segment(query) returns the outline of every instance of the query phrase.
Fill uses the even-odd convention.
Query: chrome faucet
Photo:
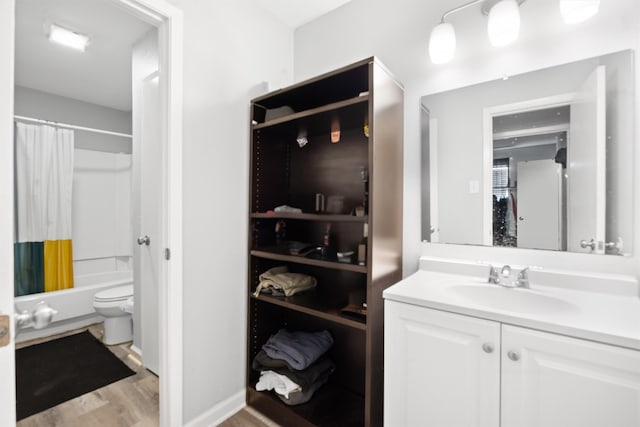
[[[517,276],[510,284],[508,279],[511,277],[512,269],[510,265],[504,265],[499,274],[494,266],[490,266],[488,283],[499,285],[504,287],[523,288],[530,288],[528,274],[529,268],[527,267],[519,271]]]
[[[507,279],[510,277],[511,273],[511,267],[508,265],[504,265],[501,270],[501,274],[502,278]]]
[[[489,276],[488,279],[488,283],[495,284],[500,284],[500,278],[495,268],[496,267],[490,266]]]
[[[528,288],[530,287],[528,275],[529,267],[526,267],[519,272],[514,284],[515,287]]]

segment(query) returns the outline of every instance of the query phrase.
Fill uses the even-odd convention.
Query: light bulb
[[[441,64],[446,63],[452,60],[455,54],[456,44],[456,40],[455,31],[453,25],[449,23],[442,22],[431,30],[429,45],[429,53],[431,60],[434,64]]]
[[[560,0],[559,4],[562,17],[567,24],[574,24],[582,22],[594,16],[599,11],[600,0]]]
[[[502,0],[494,5],[489,12],[488,23],[488,34],[491,44],[496,47],[504,46],[513,42],[518,38],[520,25],[520,19],[519,6],[516,0]]]

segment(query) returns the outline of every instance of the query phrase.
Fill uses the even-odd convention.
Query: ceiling
[[[294,29],[311,21],[351,1],[352,0],[254,0],[258,3],[266,10],[274,15],[285,24]]]
[[[154,27],[129,15],[106,0],[21,0],[16,2],[16,44],[15,79],[17,85],[125,111],[131,111],[131,51],[133,43]],[[46,36],[50,22],[90,36],[90,45],[84,53],[49,42]]]
[[[131,50],[134,43],[154,27],[131,16],[107,0],[18,0],[16,4],[16,48],[15,77],[17,85],[125,111],[131,111]],[[292,29],[312,20],[350,1],[345,0],[254,0]],[[90,36],[90,45],[84,53],[51,43],[46,36],[48,27],[52,22],[67,28]]]

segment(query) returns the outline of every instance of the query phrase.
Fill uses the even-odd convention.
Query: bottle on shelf
[[[276,222],[275,227],[275,234],[276,246],[281,246],[284,242],[286,235],[286,223],[284,220],[280,220]]]
[[[327,223],[325,227],[325,231],[323,235],[322,244],[321,254],[323,258],[324,258],[328,257],[329,253],[330,242],[330,238],[331,224]]]
[[[363,167],[362,167],[360,172],[361,178],[362,181],[364,186],[363,197],[363,202],[364,214],[368,214],[368,210],[369,188],[369,177],[367,168]]]
[[[358,245],[357,258],[358,265],[362,265],[362,266],[366,265],[367,255],[368,228],[368,223],[363,223],[363,235],[362,242]]]

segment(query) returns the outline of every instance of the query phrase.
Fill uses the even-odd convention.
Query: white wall
[[[268,81],[272,89],[290,85],[293,77],[293,31],[263,12],[252,0],[203,1],[197,0],[171,0],[184,14],[184,253],[184,354],[184,421],[189,422],[231,396],[243,392],[245,384],[246,341],[247,270],[249,100],[260,94],[263,81]]]
[[[501,49],[492,48],[486,38],[486,19],[475,6],[455,15],[450,19],[456,29],[458,46],[456,57],[451,63],[441,66],[431,65],[427,52],[429,32],[439,21],[442,13],[457,5],[447,0],[418,2],[411,0],[354,0],[344,6],[298,29],[295,35],[295,79],[300,80],[371,55],[378,56],[405,85],[405,133],[404,274],[409,274],[417,269],[417,260],[422,253],[437,256],[460,257],[514,263],[534,263],[551,267],[588,268],[597,271],[640,274],[640,255],[637,250],[633,257],[622,257],[557,254],[536,251],[420,243],[420,97],[429,94],[543,68],[639,46],[638,23],[640,4],[635,0],[619,0],[601,3],[599,14],[587,22],[572,26],[564,25],[559,15],[557,0],[540,0],[526,2],[522,6],[521,36],[516,43]],[[635,219],[639,210],[640,178],[635,173]],[[638,224],[634,224],[634,247],[639,248],[640,235]],[[638,165],[639,153],[636,147],[634,161]]]
[[[131,112],[123,111],[56,95],[16,85],[15,92],[15,114],[35,118],[129,134],[131,133]],[[118,152],[131,153],[131,139],[80,131],[75,132],[75,148],[94,150],[117,153]]]

